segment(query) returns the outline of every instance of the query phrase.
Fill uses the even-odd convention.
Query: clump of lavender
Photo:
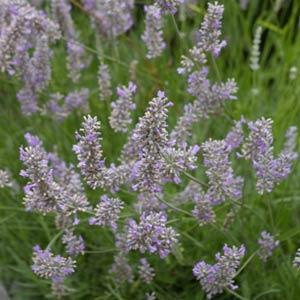
[[[74,272],[75,268],[75,262],[70,258],[66,258],[58,255],[56,256],[48,249],[42,250],[38,245],[34,247],[32,271],[40,277],[47,279],[51,279],[54,282],[61,282],[68,276]]]
[[[74,256],[78,255],[79,254],[84,254],[85,246],[82,236],[77,236],[75,235],[73,230],[72,229],[67,229],[62,237],[62,243],[66,245],[66,251],[69,255]]]
[[[162,11],[166,11],[172,13],[170,14],[175,14],[177,11],[177,7],[185,1],[183,0],[156,0],[156,3],[161,7]]]
[[[37,103],[38,95],[47,85],[51,77],[51,71],[50,64],[51,52],[48,45],[61,37],[59,29],[57,25],[45,16],[43,12],[39,11],[25,1],[21,0],[15,0],[11,1],[5,0],[0,3],[1,10],[0,21],[1,25],[0,32],[0,69],[7,72],[11,75],[18,75],[22,80],[24,84],[22,88],[18,93],[17,97],[21,104],[21,109],[24,114],[32,114],[39,110]]]
[[[250,133],[243,144],[241,156],[252,161],[257,179],[256,188],[258,193],[262,194],[265,192],[270,192],[273,190],[274,186],[278,184],[288,176],[291,170],[292,161],[297,158],[297,154],[292,150],[285,150],[286,148],[281,152],[277,158],[274,157],[273,150],[273,141],[272,128],[273,120],[262,118],[254,122],[248,122],[248,126],[250,130]]]
[[[88,104],[89,90],[86,88],[82,88],[82,89],[74,91],[65,96],[59,93],[53,94],[50,95],[50,100],[46,106],[46,110],[50,110],[56,119],[61,120],[65,119],[68,116],[76,109],[84,112],[88,112]]]
[[[231,199],[236,200],[240,199],[242,195],[243,179],[240,177],[235,177],[233,171],[229,157],[230,152],[228,146],[224,140],[219,141],[215,140],[209,140],[202,144],[202,147],[205,167],[207,168],[206,173],[209,179],[209,188],[207,192],[208,199],[210,199],[211,203],[216,204],[222,203],[227,198]]]
[[[116,37],[124,33],[130,29],[133,24],[132,12],[134,5],[134,0],[105,0],[101,1],[91,0],[84,0],[84,7],[91,17],[93,21],[96,25],[96,29],[103,35],[107,37],[112,38]]]
[[[206,53],[209,53],[215,57],[219,56],[222,48],[226,46],[226,41],[221,39],[221,30],[223,14],[224,10],[224,6],[219,4],[217,1],[213,4],[208,2],[208,9],[203,21],[199,30],[199,39],[197,43],[189,52],[189,57],[183,55],[181,62],[181,67],[177,69],[179,74],[187,74],[191,72],[194,67],[198,64],[202,65],[207,62]]]
[[[134,110],[136,106],[134,102],[133,103],[133,98],[136,92],[137,86],[133,82],[129,82],[128,87],[124,86],[118,86],[117,91],[118,99],[114,102],[111,103],[112,110],[111,114],[109,118],[110,126],[117,132],[127,132],[129,126],[132,122],[131,116],[130,112]]]
[[[25,168],[20,172],[21,176],[29,179],[29,183],[24,188],[25,195],[24,200],[25,207],[29,211],[37,211],[44,214],[52,212],[64,215],[64,218],[68,218],[79,211],[87,211],[89,208],[89,204],[83,190],[83,188],[77,173],[75,173],[72,167],[67,167],[65,163],[60,160],[53,154],[47,153],[43,147],[42,143],[38,138],[27,133],[25,136],[29,147],[20,147],[20,158]]]
[[[117,198],[110,198],[106,195],[102,195],[101,198],[94,211],[95,215],[95,216],[90,218],[89,221],[90,225],[107,226],[111,227],[113,231],[117,231],[117,222],[119,218],[121,212],[124,207],[124,203],[120,200]]]
[[[154,5],[145,6],[146,18],[146,27],[144,32],[142,36],[142,39],[145,43],[147,47],[148,52],[146,56],[150,59],[160,56],[166,45],[163,38],[163,32],[162,30],[163,26],[162,11],[159,6],[154,4]]]
[[[100,101],[109,100],[112,95],[111,82],[111,76],[110,74],[108,65],[104,64],[100,64],[99,66],[98,73],[98,82],[100,94]]]
[[[29,211],[36,210],[43,213],[53,212],[57,211],[57,203],[62,200],[62,191],[59,185],[55,182],[48,160],[47,152],[43,148],[41,143],[38,139],[32,138],[27,134],[29,146],[25,148],[21,147],[20,150],[20,159],[26,168],[21,171],[20,175],[27,178],[31,181],[24,187],[25,195],[24,201],[26,209]]]
[[[269,257],[272,256],[274,249],[279,246],[279,241],[275,240],[273,236],[268,232],[264,231],[261,232],[261,236],[258,240],[258,243],[260,247],[258,253],[258,255],[265,263]]]
[[[172,250],[178,241],[177,238],[178,235],[172,227],[167,227],[167,219],[165,214],[161,212],[158,213],[154,212],[148,212],[150,213],[143,212],[140,218],[140,222],[138,225],[134,219],[130,219],[128,223],[127,234],[127,250],[138,250],[142,253],[148,252],[157,254],[162,258],[166,258]]]
[[[130,174],[132,165],[125,163],[116,166],[112,163],[108,169],[105,165],[105,162],[103,157],[102,148],[100,143],[102,139],[100,131],[101,124],[96,117],[92,117],[88,115],[84,119],[81,130],[76,133],[77,144],[73,146],[73,150],[76,154],[79,162],[78,165],[84,178],[88,185],[94,189],[98,187],[114,192],[118,190],[120,185],[128,182],[130,178]]]
[[[12,187],[13,186],[13,182],[11,178],[11,176],[9,172],[5,170],[1,170],[0,168],[0,188],[8,187]]]
[[[138,269],[139,276],[144,283],[149,284],[152,282],[154,277],[155,277],[155,273],[154,270],[149,263],[146,258],[142,258],[140,261],[140,263]]]
[[[189,56],[182,56],[181,65],[177,70],[179,74],[184,74],[188,75],[188,92],[195,97],[194,103],[189,103],[184,106],[184,114],[179,118],[175,127],[171,133],[171,139],[173,143],[179,145],[184,142],[191,134],[192,126],[202,118],[207,118],[212,114],[218,113],[222,108],[225,101],[236,99],[237,86],[234,79],[229,79],[223,82],[213,83],[208,79],[209,70],[207,63],[207,55],[212,56],[213,61],[219,55],[222,48],[226,46],[226,41],[221,39],[221,30],[224,7],[217,2],[208,4],[208,9],[200,28],[198,41],[194,47],[189,50]]]
[[[224,289],[229,288],[233,290],[238,288],[238,286],[234,284],[234,278],[241,261],[245,254],[245,248],[243,245],[238,248],[237,246],[230,247],[225,244],[223,248],[223,256],[218,252],[215,256],[217,262],[213,265],[209,264],[204,261],[201,261],[196,264],[193,269],[193,274],[199,281],[202,287],[206,294],[208,299],[211,299],[215,295],[222,293]]]
[[[293,267],[297,269],[298,270],[300,270],[300,247],[296,252],[293,262]]]
[[[114,258],[114,262],[112,266],[111,265],[110,273],[112,273],[113,274],[116,281],[120,283],[126,282],[126,281],[130,283],[133,281],[133,273],[132,268],[128,262],[127,258],[125,257],[123,253],[118,253]]]

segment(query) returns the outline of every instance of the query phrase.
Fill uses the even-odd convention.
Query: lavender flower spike
[[[203,261],[198,262],[193,269],[193,274],[200,283],[203,289],[207,295],[207,298],[210,299],[215,295],[222,293],[225,288],[229,288],[233,290],[238,288],[234,283],[234,278],[241,261],[245,254],[245,248],[242,244],[239,248],[234,246],[230,247],[225,244],[223,248],[224,255],[217,253],[215,257],[217,262],[213,265],[207,263]]]
[[[161,7],[162,11],[170,12],[171,14],[175,14],[177,12],[177,8],[180,4],[184,3],[184,0],[156,0],[156,3]]]
[[[211,52],[213,56],[217,57],[220,53],[222,48],[226,46],[226,40],[220,40],[221,33],[222,19],[224,10],[224,6],[219,4],[217,1],[213,4],[208,2],[208,9],[200,28],[199,32],[200,38],[199,36],[199,41],[197,47],[202,49],[206,52]]]
[[[100,133],[100,129],[101,125],[95,116],[94,118],[89,115],[84,118],[84,122],[82,123],[82,127],[79,132],[76,132],[77,144],[73,146],[73,150],[77,155],[79,161],[78,165],[84,178],[88,184],[94,189],[99,186],[103,186],[105,178],[105,169],[104,162],[102,154],[102,148],[100,144],[102,138]]]
[[[50,279],[54,282],[63,282],[64,278],[73,273],[75,269],[75,262],[70,258],[66,258],[58,255],[54,256],[52,252],[49,249],[43,250],[38,245],[34,247],[33,262],[32,269],[34,273],[43,278]]]
[[[273,255],[272,254],[275,248],[279,245],[279,241],[273,239],[275,238],[269,233],[265,231],[263,231],[262,230],[260,239],[258,241],[259,246],[260,246],[259,250],[258,255],[265,263],[269,257]]]
[[[157,253],[162,259],[169,255],[172,250],[177,242],[178,242],[177,237],[178,235],[172,227],[167,227],[167,219],[163,212],[158,213],[152,212],[146,213],[145,211],[141,216],[139,225],[133,219],[129,220],[127,232],[127,250],[138,250],[142,253],[146,252],[153,253]]]
[[[95,209],[95,216],[90,218],[89,221],[90,225],[109,226],[111,227],[113,231],[116,231],[117,227],[117,221],[121,212],[121,211],[124,207],[124,205],[122,201],[121,201],[117,198],[110,198],[106,195],[102,195],[104,196],[101,196],[101,200],[97,205]]]
[[[111,115],[109,118],[110,126],[117,132],[127,132],[129,126],[132,122],[130,112],[134,110],[136,106],[133,100],[134,95],[136,92],[137,86],[133,82],[129,82],[128,87],[124,86],[119,86],[117,89],[118,99],[114,102],[111,103],[112,110]]]
[[[146,56],[149,59],[159,57],[166,46],[166,44],[163,39],[163,33],[162,29],[163,25],[162,12],[158,6],[154,4],[155,5],[145,6],[146,18],[146,27],[144,32],[142,36],[142,39],[145,43],[147,47],[148,52]]]
[[[141,279],[144,283],[149,284],[152,282],[155,275],[154,269],[152,268],[146,258],[142,258],[140,261],[140,264],[138,269],[139,275]]]
[[[111,83],[111,76],[110,74],[108,65],[104,64],[100,64],[99,66],[98,73],[98,82],[100,99],[101,101],[108,100],[112,96]]]
[[[76,236],[73,231],[72,229],[67,229],[69,230],[66,230],[62,238],[62,243],[66,245],[66,251],[69,255],[74,256],[78,255],[79,254],[84,254],[85,246],[83,239],[81,236]]]

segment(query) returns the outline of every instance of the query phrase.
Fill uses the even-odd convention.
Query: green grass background
[[[200,286],[192,276],[192,267],[200,258],[212,262],[215,254],[226,243],[233,245],[245,244],[247,252],[244,262],[257,250],[258,234],[265,229],[274,234],[281,243],[270,260],[265,265],[255,256],[236,279],[240,287],[237,292],[246,299],[300,299],[299,275],[292,267],[292,260],[297,249],[300,245],[300,170],[298,160],[289,178],[268,195],[261,197],[255,191],[253,173],[249,164],[235,162],[235,172],[245,177],[244,201],[247,205],[239,212],[227,230],[221,226],[228,207],[224,206],[219,209],[217,226],[199,227],[196,222],[177,212],[168,211],[170,221],[180,234],[181,245],[176,253],[163,261],[156,257],[146,255],[158,274],[149,288],[136,279],[133,284],[118,286],[108,272],[114,253],[113,235],[109,230],[87,226],[83,221],[78,230],[85,239],[89,253],[77,259],[77,272],[66,281],[71,288],[70,295],[64,299],[144,299],[145,292],[155,290],[159,299],[206,299]],[[274,119],[275,150],[279,151],[283,145],[285,130],[291,125],[299,125],[300,97],[299,75],[293,82],[289,78],[289,70],[293,65],[300,69],[300,42],[299,23],[300,1],[283,0],[280,10],[274,11],[277,1],[261,0],[251,0],[246,12],[240,9],[238,1],[224,0],[225,9],[223,32],[228,43],[217,62],[223,80],[233,76],[239,85],[238,100],[226,104],[226,113],[236,120],[242,115],[253,120],[263,116]],[[47,116],[23,117],[15,95],[22,84],[17,80],[0,73],[0,168],[9,169],[20,186],[20,190],[16,192],[9,189],[0,189],[0,279],[11,293],[12,299],[25,300],[46,299],[51,298],[49,281],[38,279],[31,271],[32,248],[36,243],[45,247],[57,232],[53,222],[54,217],[25,212],[22,203],[24,180],[18,175],[22,167],[18,158],[20,145],[24,143],[24,133],[29,132],[39,135],[48,151],[55,149],[65,161],[76,164],[76,159],[71,147],[75,142],[74,133],[80,126],[83,113],[75,112],[60,124]],[[169,124],[171,129],[182,112],[182,106],[192,100],[186,90],[186,80],[175,72],[181,57],[192,44],[191,37],[200,24],[205,12],[206,1],[200,1],[192,10],[192,14],[184,20],[177,19],[178,28],[186,34],[182,39],[178,38],[171,18],[166,18],[165,37],[169,46],[161,57],[150,61],[145,58],[146,49],[140,37],[144,27],[141,1],[137,1],[135,12],[136,23],[133,28],[114,43],[102,41],[106,63],[110,66],[114,88],[119,84],[127,84],[129,77],[129,65],[134,60],[138,60],[137,77],[138,93],[136,97],[137,110],[134,114],[135,121],[142,114],[149,101],[158,89],[164,89],[174,105],[170,110]],[[97,89],[97,59],[94,33],[90,27],[88,17],[74,6],[73,15],[81,40],[90,50],[86,50],[92,57],[91,65],[83,72],[79,84],[74,84],[68,79],[65,64],[65,50],[62,42],[55,45],[52,80],[48,89],[41,97],[41,102],[47,101],[49,93],[58,91],[65,93],[81,87],[89,87],[92,92],[89,101],[91,114],[99,117],[103,125],[103,149],[109,163],[117,160],[126,135],[116,134],[109,128],[108,119],[110,108],[109,103],[99,101]],[[208,138],[223,138],[232,124],[223,114],[199,122],[194,129],[193,142],[200,143]],[[255,28],[259,25],[263,27],[261,68],[254,77],[249,67],[249,53]],[[95,204],[103,191],[86,189],[90,202]],[[185,178],[180,187],[167,187],[168,199],[177,191],[182,190],[187,182]],[[135,196],[119,193],[120,197],[128,204],[135,202]],[[204,180],[203,169],[199,160],[199,168],[193,175]],[[53,247],[54,253],[63,253],[63,246],[57,241]],[[215,299],[236,299],[233,295],[224,292]],[[133,253],[128,256],[135,267],[140,254]],[[254,86],[260,90],[255,97],[250,91]],[[215,81],[217,76],[211,67],[211,78]],[[181,208],[189,210],[193,207],[187,203]]]

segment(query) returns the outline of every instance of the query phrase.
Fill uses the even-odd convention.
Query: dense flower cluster
[[[238,248],[237,246],[230,247],[225,244],[223,248],[223,255],[217,253],[215,257],[217,262],[213,265],[209,264],[204,261],[200,261],[194,266],[193,271],[194,276],[199,280],[202,287],[206,294],[208,299],[211,299],[215,295],[223,292],[224,288],[229,288],[233,290],[238,288],[234,283],[234,278],[241,261],[245,254],[245,248],[243,245]]]
[[[83,239],[81,236],[76,236],[73,231],[74,230],[66,230],[62,238],[62,243],[66,245],[66,251],[69,255],[74,256],[78,255],[79,254],[84,254],[85,246]]]
[[[163,38],[163,32],[162,30],[163,26],[162,11],[159,6],[155,5],[145,6],[146,18],[146,27],[144,32],[142,36],[142,39],[145,43],[147,47],[148,52],[147,54],[147,58],[150,59],[160,56],[166,45]]]
[[[167,219],[165,214],[161,212],[158,213],[152,212],[147,213],[143,212],[140,218],[140,222],[138,225],[134,219],[130,219],[128,223],[127,234],[127,250],[138,250],[142,253],[148,252],[157,254],[162,258],[164,258],[169,255],[169,254],[175,246],[178,241],[177,238],[177,234],[173,228],[166,225]]]
[[[111,114],[109,118],[110,126],[117,132],[127,132],[129,126],[132,122],[131,116],[130,112],[134,110],[136,106],[134,102],[133,103],[133,98],[136,92],[137,87],[133,82],[129,82],[128,87],[124,86],[118,86],[117,91],[118,99],[114,102],[111,103],[112,110]]]
[[[25,168],[20,173],[23,177],[28,178],[30,182],[24,187],[25,196],[24,203],[27,210],[32,211],[38,211],[44,214],[51,212],[55,212],[59,214],[69,215],[74,214],[78,211],[85,211],[89,209],[89,205],[85,195],[79,178],[72,168],[72,166],[69,168],[54,155],[45,151],[40,140],[36,137],[26,133],[25,137],[29,147],[20,147],[20,158],[23,163]]]
[[[124,205],[122,201],[116,198],[110,198],[106,195],[102,195],[101,198],[94,211],[95,215],[95,216],[90,218],[89,221],[90,225],[108,226],[112,228],[112,230],[116,231],[117,227],[117,222],[122,209],[124,208]]]
[[[58,255],[54,256],[52,252],[48,249],[42,250],[38,245],[34,247],[33,262],[32,269],[34,273],[43,278],[50,279],[54,282],[62,282],[64,279],[75,271],[75,262],[70,258],[66,258]]]
[[[258,241],[259,246],[260,246],[258,254],[261,259],[265,262],[266,262],[269,257],[273,255],[272,254],[275,248],[279,245],[279,241],[275,240],[273,236],[269,233],[265,231],[261,231],[261,236]]]

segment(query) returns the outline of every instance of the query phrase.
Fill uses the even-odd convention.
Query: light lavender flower
[[[100,186],[104,186],[105,174],[105,169],[101,146],[100,143],[102,139],[100,132],[101,125],[95,116],[94,118],[89,115],[84,118],[80,131],[76,133],[77,144],[73,146],[73,150],[76,154],[79,162],[78,165],[84,178],[89,186],[90,186],[94,189]]]
[[[202,144],[202,147],[205,167],[207,168],[206,173],[209,179],[209,188],[207,192],[207,195],[210,200],[212,204],[218,204],[223,202],[227,198],[231,199],[236,200],[240,199],[242,195],[243,179],[240,177],[235,177],[233,171],[229,157],[230,152],[226,143],[223,139],[219,141],[211,139]]]
[[[215,222],[215,217],[216,219],[215,213],[213,209],[213,204],[210,198],[210,195],[201,191],[196,194],[193,195],[193,200],[195,204],[194,208],[192,211],[193,216],[196,218],[200,226],[207,224],[210,224]]]
[[[71,229],[67,229],[64,233],[62,237],[62,243],[66,245],[66,251],[69,255],[74,256],[78,255],[79,254],[84,254],[85,246],[82,236],[77,236],[75,235],[73,230]]]
[[[84,59],[85,53],[82,45],[78,41],[78,34],[76,31],[74,23],[71,16],[71,6],[68,0],[52,0],[51,3],[52,10],[52,14],[54,18],[60,26],[61,29],[67,42],[67,65],[69,73],[68,74],[71,80],[76,83],[80,78],[81,72],[86,66]]]
[[[262,118],[254,122],[248,122],[248,126],[251,132],[243,144],[241,156],[252,161],[253,166],[257,179],[256,188],[258,193],[262,194],[265,192],[271,192],[273,188],[288,176],[291,170],[292,162],[296,157],[294,152],[290,153],[283,150],[276,159],[274,158],[273,149],[272,120],[269,119]]]
[[[167,116],[168,107],[172,104],[168,100],[163,92],[159,91],[156,97],[151,100],[147,109],[143,117],[139,119],[138,123],[132,134],[131,141],[137,146],[137,154],[139,159],[136,163],[133,169],[133,176],[135,179],[136,184],[134,184],[133,189],[145,192],[158,192],[161,190],[162,172],[164,164],[161,153],[164,148],[168,145]]]
[[[72,92],[65,96],[59,93],[51,94],[50,99],[46,106],[46,111],[49,110],[54,117],[60,121],[64,119],[69,115],[76,109],[87,113],[89,108],[88,107],[88,103],[89,91],[87,88],[83,88]]]
[[[224,255],[217,253],[215,257],[217,262],[213,265],[209,264],[204,261],[201,261],[196,264],[193,269],[193,275],[199,280],[202,287],[206,294],[208,299],[211,299],[215,295],[222,293],[225,288],[229,288],[233,290],[238,288],[238,286],[234,284],[234,278],[241,261],[245,254],[245,248],[243,245],[238,248],[237,246],[230,247],[225,244],[223,248]]]
[[[144,296],[146,296],[145,300],[156,300],[157,299],[156,294],[155,292],[150,292],[152,293],[146,293],[146,295]]]
[[[300,247],[296,252],[293,262],[293,267],[297,269],[298,270],[300,270]]]
[[[0,188],[8,187],[12,187],[13,186],[13,182],[11,178],[11,176],[9,172],[5,170],[1,170],[0,168]]]
[[[62,200],[63,194],[61,188],[54,180],[51,169],[49,168],[48,161],[48,157],[46,151],[42,147],[40,140],[31,139],[30,135],[27,134],[29,146],[25,148],[21,147],[20,150],[20,160],[24,163],[25,169],[21,171],[20,175],[27,178],[31,181],[24,188],[25,194],[24,203],[27,211],[36,210],[45,214],[46,213],[57,211],[57,203]]]
[[[158,6],[154,4],[154,5],[145,6],[146,18],[146,27],[141,39],[145,42],[148,51],[146,57],[150,59],[157,57],[159,57],[166,46],[166,43],[164,42],[162,29],[163,27],[162,10]]]
[[[222,48],[226,46],[226,40],[220,40],[223,14],[224,10],[224,6],[215,1],[215,3],[208,3],[208,7],[207,12],[201,25],[199,32],[199,41],[197,46],[202,49],[206,52],[210,52],[213,56],[217,57],[220,53]]]
[[[287,130],[285,136],[286,139],[284,145],[282,153],[284,153],[288,155],[290,155],[293,160],[298,158],[298,153],[295,151],[297,147],[298,130],[297,126],[290,126]]]
[[[167,227],[167,219],[164,213],[160,212],[159,213],[151,212],[147,213],[143,212],[140,218],[140,222],[138,225],[134,219],[130,219],[128,223],[127,234],[127,250],[138,250],[142,253],[148,252],[151,253],[157,253],[162,258],[164,258],[169,255],[169,254],[175,246],[178,241],[177,238],[178,235],[172,227]]]
[[[127,132],[129,126],[132,122],[131,115],[131,111],[135,110],[136,105],[133,101],[133,98],[136,92],[137,86],[133,82],[129,82],[128,87],[124,86],[118,86],[117,91],[118,99],[114,102],[111,103],[112,110],[111,114],[109,118],[110,126],[117,132]]]
[[[156,3],[161,7],[162,11],[166,12],[170,12],[171,14],[175,14],[177,11],[177,7],[185,1],[183,0],[156,0]]]
[[[117,231],[117,222],[120,216],[121,211],[124,207],[124,203],[120,200],[117,198],[110,198],[106,195],[102,195],[101,198],[94,211],[95,215],[95,216],[89,219],[89,225],[107,226],[111,227],[113,231]]]
[[[47,279],[51,279],[54,282],[62,282],[64,279],[66,277],[73,273],[75,269],[75,262],[70,258],[66,258],[58,255],[54,256],[52,252],[48,249],[42,250],[38,245],[34,247],[32,271],[40,277]]]
[[[274,239],[274,238],[269,232],[263,231],[261,232],[261,236],[258,240],[258,243],[260,247],[259,250],[258,255],[265,263],[269,257],[272,256],[274,249],[279,246],[279,241]]]
[[[127,281],[127,282],[131,283],[133,280],[133,273],[132,268],[129,264],[127,259],[122,252],[114,257],[114,262],[112,266],[111,265],[110,274],[111,272],[114,276],[115,280],[119,283],[123,283]]]
[[[112,95],[111,82],[111,76],[110,74],[108,65],[104,64],[100,64],[99,66],[98,73],[98,82],[100,94],[100,101],[109,100]]]
[[[253,71],[257,71],[260,67],[259,63],[260,55],[260,46],[262,34],[262,28],[260,25],[256,30],[251,51],[250,62],[250,67],[252,70]]]
[[[134,4],[134,0],[103,0],[99,1],[93,0],[84,0],[84,8],[89,12],[92,19],[96,25],[96,29],[101,33],[107,37],[112,38],[116,37],[124,33],[130,29],[133,24],[132,9],[133,11]]]
[[[141,260],[140,258],[140,263],[138,269],[139,276],[144,283],[149,284],[152,282],[154,277],[155,277],[155,273],[154,270],[149,263],[146,258],[142,258]]]

